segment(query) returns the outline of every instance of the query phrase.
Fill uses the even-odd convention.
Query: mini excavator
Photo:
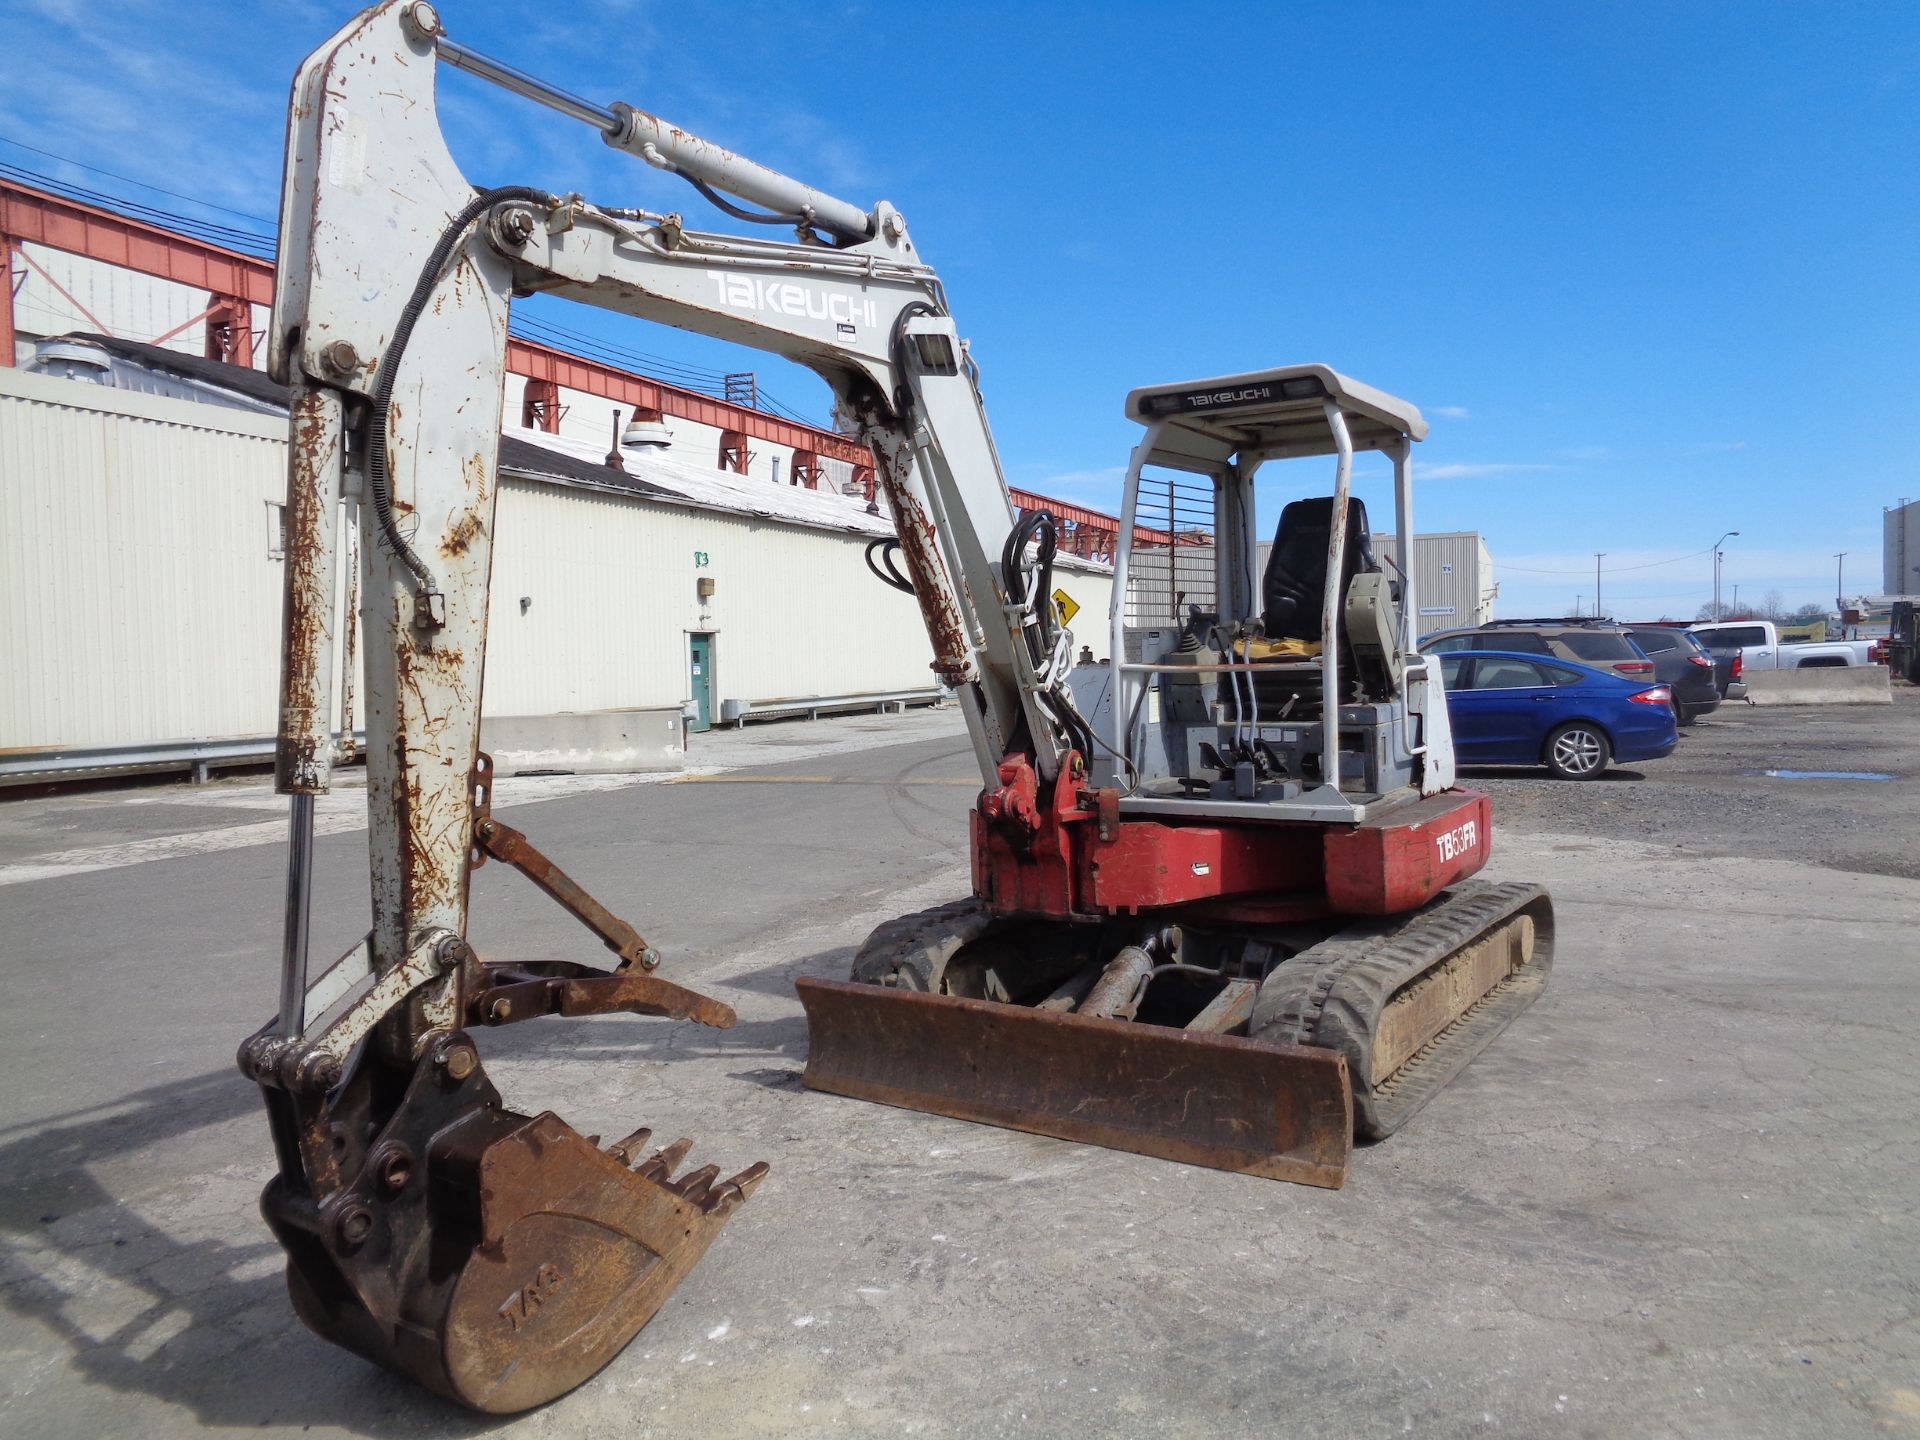
[[[292,89],[270,367],[292,390],[278,788],[292,798],[280,1013],[240,1047],[240,1067],[264,1092],[279,1170],[262,1197],[300,1318],[321,1335],[482,1412],[514,1413],[566,1392],[599,1370],[647,1322],[768,1170],[682,1169],[690,1141],[654,1146],[645,1128],[611,1144],[507,1107],[482,1067],[475,1033],[534,1017],[630,1013],[730,1026],[732,1009],[662,975],[661,954],[490,809],[491,764],[477,744],[510,300],[542,292],[760,348],[808,366],[832,387],[841,424],[872,450],[876,481],[897,532],[874,571],[916,597],[940,679],[958,696],[983,784],[971,817],[972,897],[880,926],[844,980],[802,979],[810,1088],[1275,1179],[1338,1187],[1356,1139],[1389,1135],[1542,991],[1553,956],[1553,909],[1539,887],[1475,881],[1492,844],[1488,798],[1457,787],[1440,676],[1416,648],[1412,573],[1377,556],[1351,476],[1354,455],[1377,451],[1393,468],[1397,557],[1411,554],[1411,449],[1427,432],[1416,408],[1317,363],[1138,389],[1125,402],[1141,433],[1126,474],[1105,662],[1080,657],[1050,586],[1063,523],[1010,503],[966,343],[897,209],[836,200],[629,105],[587,102],[461,44],[425,0],[389,0],[362,13],[304,62]],[[475,190],[447,152],[434,103],[442,63],[572,117],[767,238],[697,231],[681,217],[518,185]],[[334,590],[343,497],[359,528],[372,932],[318,975],[308,957],[314,799],[330,785]],[[481,957],[466,940],[470,874],[488,860],[516,867],[614,952],[610,967]],[[1333,493],[1289,502],[1261,563],[1254,480],[1268,461],[1333,460]]]

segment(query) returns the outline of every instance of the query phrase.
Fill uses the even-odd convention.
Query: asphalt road
[[[1891,858],[1911,853],[1920,715],[1910,692],[1894,711],[1742,710],[1630,778],[1552,789],[1525,775],[1476,776],[1496,798],[1496,877],[1546,880],[1562,917],[1561,958],[1548,994],[1402,1134],[1359,1154],[1343,1192],[1282,1186],[802,1092],[794,1081],[806,1046],[791,979],[843,972],[852,946],[881,918],[963,893],[970,757],[949,716],[784,726],[711,740],[701,762],[734,768],[673,783],[528,781],[502,788],[503,812],[669,953],[668,970],[740,1009],[729,1033],[630,1017],[528,1025],[482,1038],[490,1070],[520,1109],[554,1107],[584,1132],[622,1133],[640,1123],[697,1139],[694,1163],[770,1160],[774,1172],[659,1316],[603,1374],[547,1409],[508,1422],[473,1418],[309,1336],[294,1319],[254,1197],[272,1169],[259,1102],[230,1057],[275,1003],[282,813],[257,782],[97,791],[0,805],[0,1432],[19,1436],[173,1436],[235,1426],[311,1435],[1218,1435],[1833,1436],[1920,1433],[1920,1251],[1911,1030],[1920,885]],[[475,943],[490,956],[599,958],[595,944],[518,876],[492,865],[475,877]],[[329,803],[319,866],[320,949],[343,949],[366,923],[352,793]],[[1894,782],[1760,781],[1776,755],[1881,754]],[[1794,858],[1790,832],[1809,811],[1848,816],[1857,835]],[[1669,831],[1666,820],[1723,791],[1743,798]]]

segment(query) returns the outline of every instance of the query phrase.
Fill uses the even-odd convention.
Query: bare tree
[[[1770,588],[1763,595],[1759,609],[1762,616],[1771,620],[1779,620],[1785,616],[1785,596],[1779,588]]]
[[[1732,618],[1732,606],[1723,603],[1717,606],[1712,601],[1700,606],[1696,617],[1696,621],[1722,621]]]

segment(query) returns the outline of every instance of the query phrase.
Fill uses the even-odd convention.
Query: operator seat
[[[1322,638],[1328,548],[1332,524],[1334,496],[1296,500],[1283,508],[1262,582],[1263,628],[1268,639],[1290,639],[1318,643]],[[1356,572],[1378,568],[1372,549],[1365,506],[1360,499],[1349,497],[1340,593],[1344,598]]]

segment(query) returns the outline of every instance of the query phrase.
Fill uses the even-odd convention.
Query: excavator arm
[[[551,1115],[515,1115],[486,1081],[469,1027],[624,1010],[731,1026],[732,1010],[657,975],[661,955],[490,811],[491,770],[478,738],[509,312],[512,298],[544,292],[760,348],[804,364],[828,381],[843,421],[869,447],[941,678],[960,694],[985,784],[998,785],[1009,754],[1048,784],[1092,742],[1063,687],[1072,645],[1040,580],[1051,548],[1050,521],[1015,518],[965,346],[899,212],[884,203],[862,209],[790,180],[631,107],[585,103],[454,42],[431,5],[392,0],[364,12],[306,61],[293,84],[270,368],[292,391],[282,704],[276,783],[293,801],[280,1014],[241,1048],[241,1066],[265,1091],[280,1164],[262,1207],[285,1248],[296,1308],[316,1331],[469,1405],[502,1413],[542,1402],[590,1376],[642,1326],[767,1170],[757,1164],[722,1182],[713,1167],[672,1179],[687,1142],[645,1154],[645,1130],[604,1150]],[[745,238],[689,230],[679,217],[516,185],[476,192],[447,151],[434,104],[437,65],[449,62],[595,126],[608,143],[678,175],[735,217],[776,221],[790,238]],[[359,518],[373,929],[363,944],[316,977],[307,958],[314,799],[331,784],[332,620],[342,498]],[[467,943],[469,875],[489,857],[517,866],[620,956],[618,968],[482,960]]]

